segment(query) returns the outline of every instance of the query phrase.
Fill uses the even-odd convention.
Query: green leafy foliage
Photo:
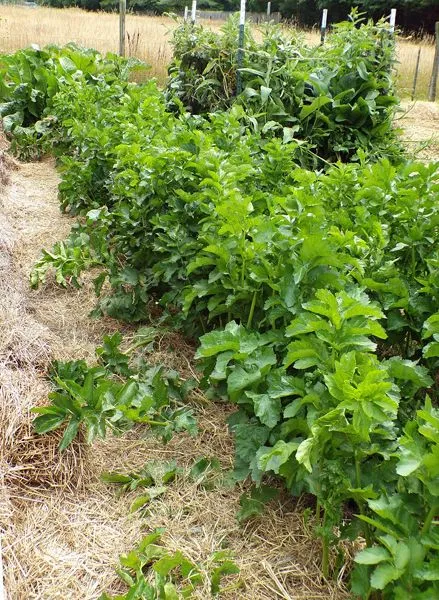
[[[46,114],[51,107],[52,100],[62,87],[81,80],[87,85],[94,85],[98,82],[111,83],[119,79],[126,81],[131,68],[139,62],[134,60],[127,61],[112,53],[104,57],[94,50],[80,48],[72,43],[62,48],[53,45],[42,49],[36,46],[21,50],[13,54],[0,56],[0,116],[3,120],[4,131],[8,134],[13,134],[13,147],[23,158],[27,159],[39,154],[40,148],[37,142],[38,138],[45,134],[53,127],[54,119]]]
[[[392,71],[394,60],[393,36],[388,35],[388,25],[383,19],[377,23],[362,23],[362,18],[352,11],[349,21],[334,26],[325,46],[308,47],[303,39],[284,35],[276,26],[266,27],[262,41],[257,43],[247,31],[244,46],[244,63],[241,69],[244,92],[236,99],[236,89],[238,37],[236,33],[237,19],[231,19],[218,34],[201,26],[181,25],[174,33],[174,59],[169,69],[168,96],[172,105],[176,97],[194,113],[201,114],[229,108],[235,101],[244,107],[248,125],[268,136],[279,135],[286,141],[297,139],[306,140],[311,148],[323,159],[347,159],[360,148],[376,153],[385,148],[389,149],[393,139],[394,151],[397,147],[391,125],[393,108],[397,101],[393,94]]]
[[[101,478],[104,482],[120,486],[120,493],[142,489],[142,495],[137,497],[131,505],[132,512],[143,508],[152,500],[166,493],[167,485],[174,480],[181,471],[177,466],[175,460],[166,462],[160,461],[150,461],[138,472],[123,474],[116,472],[105,472],[101,474]]]
[[[55,390],[49,394],[50,405],[31,409],[39,415],[34,420],[34,426],[37,432],[41,434],[61,428],[65,429],[60,444],[61,451],[69,446],[81,430],[84,430],[87,443],[92,443],[96,437],[105,438],[108,427],[117,432],[133,426],[136,423],[146,424],[165,442],[169,440],[175,432],[187,431],[194,436],[197,431],[196,422],[191,410],[183,403],[187,393],[187,387],[184,382],[180,384],[178,372],[166,370],[161,366],[145,368],[138,372],[132,371],[128,365],[128,356],[119,350],[121,335],[117,333],[112,336],[105,336],[103,346],[97,349],[97,354],[104,366],[89,367],[84,361],[73,361],[65,363],[56,360],[51,369],[51,377]]]
[[[206,587],[206,578],[210,589],[210,597],[216,597],[221,591],[221,581],[223,577],[240,573],[239,569],[230,557],[229,553],[225,551],[214,552],[205,565],[198,565],[190,560],[180,551],[169,552],[160,540],[164,529],[158,529],[146,537],[128,554],[120,557],[121,567],[118,571],[119,578],[130,588],[125,595],[110,596],[104,593],[99,600],[127,600],[135,598],[139,600],[180,600],[193,597],[194,592],[202,586]]]
[[[131,374],[131,370],[129,366],[129,356],[120,350],[120,345],[122,341],[122,336],[118,331],[112,335],[105,335],[103,338],[103,345],[96,349],[96,354],[100,363],[110,372],[123,376],[128,376]]]
[[[252,487],[249,494],[243,494],[240,499],[240,509],[237,514],[237,518],[241,522],[245,521],[255,516],[259,516],[263,513],[265,504],[277,497],[279,491],[274,488],[267,486],[258,487]]]

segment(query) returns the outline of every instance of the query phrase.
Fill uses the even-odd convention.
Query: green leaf
[[[311,454],[314,447],[315,442],[314,438],[310,437],[301,442],[297,450],[296,455],[296,460],[300,463],[304,465],[308,472],[312,472],[311,458]]]
[[[114,483],[121,484],[130,483],[131,481],[131,477],[126,475],[121,474],[116,472],[103,472],[100,477],[103,482],[108,483]]]
[[[149,494],[143,494],[135,499],[131,505],[130,508],[130,512],[132,513],[142,508],[151,501],[151,495]]]
[[[164,586],[164,600],[179,600],[180,597],[176,588],[174,584],[170,582],[166,582]]]
[[[383,363],[387,368],[390,375],[396,379],[401,380],[409,381],[415,384],[417,389],[424,387],[427,388],[432,385],[433,381],[429,375],[427,369],[410,360],[404,360],[399,357],[393,357]]]
[[[37,433],[43,434],[56,429],[61,426],[65,419],[65,415],[59,415],[59,413],[54,414],[48,414],[37,417],[33,420],[33,425]]]
[[[416,577],[425,581],[439,581],[439,558],[436,558],[424,563],[421,568],[416,571],[415,574]]]
[[[397,568],[390,564],[384,564],[378,566],[374,571],[371,577],[371,585],[373,589],[384,590],[389,583],[398,579],[402,575],[404,571]]]
[[[332,99],[329,97],[323,96],[319,96],[313,100],[310,105],[304,105],[298,117],[302,120],[307,118],[313,113],[321,108],[327,104],[332,102]]]
[[[388,551],[384,548],[380,546],[374,546],[363,550],[356,554],[354,561],[359,564],[370,565],[377,564],[381,562],[390,560],[392,558]]]
[[[154,571],[158,573],[163,576],[167,576],[175,567],[180,566],[185,559],[183,555],[179,550],[175,554],[171,555],[166,555],[161,558],[153,566]]]
[[[264,485],[260,487],[253,487],[250,492],[250,495],[244,494],[240,496],[240,505],[241,507],[237,514],[238,521],[242,522],[252,517],[262,514],[265,504],[277,497],[280,494],[278,490],[269,486]]]
[[[261,85],[260,92],[262,104],[265,104],[267,101],[272,91],[272,88]]]
[[[282,465],[288,461],[293,453],[297,450],[299,443],[297,442],[286,442],[280,439],[274,446],[263,453],[258,455],[258,466],[263,471],[272,471],[278,474]]]
[[[274,428],[280,419],[281,409],[281,400],[278,398],[272,398],[267,394],[258,394],[251,392],[246,392],[246,396],[253,401],[255,415],[260,419],[261,423],[270,428]]]
[[[210,576],[211,594],[215,596],[220,593],[220,588],[221,578],[228,575],[239,574],[240,570],[236,563],[231,560],[225,560],[221,565],[217,567],[211,572]]]
[[[439,342],[435,341],[426,345],[423,349],[423,354],[425,358],[434,358],[439,357]]]
[[[80,421],[72,417],[65,431],[60,443],[60,450],[62,451],[66,449],[71,443],[77,434],[79,429]]]

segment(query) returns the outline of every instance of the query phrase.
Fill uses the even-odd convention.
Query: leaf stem
[[[255,290],[253,294],[251,305],[248,318],[247,325],[248,330],[251,326],[254,314],[254,313],[256,302],[258,291]]]
[[[325,531],[327,519],[327,512],[328,511],[324,510],[323,524],[322,525],[323,529],[322,542],[323,547],[322,550],[322,572],[324,579],[329,579],[329,540],[327,535]]]
[[[436,514],[439,510],[439,503],[434,503],[431,507],[428,513],[423,526],[421,530],[421,536],[425,535],[429,529],[431,525],[432,521]]]

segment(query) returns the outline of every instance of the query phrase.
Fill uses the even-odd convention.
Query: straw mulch
[[[439,160],[439,103],[419,101],[412,102],[404,101],[401,106],[402,112],[400,119],[396,123],[403,131],[402,136],[403,142],[410,154],[413,154],[416,158],[425,162],[435,161]]]
[[[2,135],[1,126],[0,124],[0,193],[9,182],[10,178],[9,174],[11,170],[14,170],[18,168],[17,162],[11,157],[7,153],[7,143]]]
[[[104,590],[117,593],[124,590],[114,571],[120,554],[128,552],[145,533],[157,527],[166,527],[163,541],[170,550],[179,549],[206,567],[213,551],[229,547],[241,569],[240,577],[230,577],[227,582],[229,590],[221,596],[227,600],[324,599],[340,600],[349,597],[340,582],[321,582],[319,565],[320,549],[303,517],[303,511],[286,496],[273,503],[263,516],[240,528],[235,517],[242,489],[205,491],[183,474],[170,484],[165,495],[153,501],[145,514],[130,513],[129,508],[136,494],[117,495],[115,490],[100,481],[100,472],[138,470],[150,459],[167,460],[175,458],[180,466],[186,467],[202,456],[217,456],[226,469],[233,464],[233,442],[225,422],[230,407],[211,404],[197,396],[200,434],[196,439],[180,434],[166,446],[136,429],[120,438],[111,437],[88,448],[80,437],[62,456],[58,450],[59,432],[39,437],[32,429],[30,407],[46,402],[49,387],[44,375],[51,359],[93,358],[95,348],[104,333],[113,331],[121,325],[109,319],[91,321],[88,314],[95,301],[89,277],[81,290],[62,290],[50,284],[37,291],[30,291],[27,282],[28,275],[41,247],[47,247],[68,233],[71,220],[59,214],[56,197],[57,176],[52,162],[20,165],[19,170],[9,171],[10,184],[0,195],[0,516],[6,593],[12,600],[93,600]],[[158,338],[153,360],[181,369],[187,376],[193,374],[192,347],[177,336],[168,334]],[[196,598],[207,600],[209,589],[200,588]]]

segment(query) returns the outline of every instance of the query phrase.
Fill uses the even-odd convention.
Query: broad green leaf
[[[33,420],[33,425],[38,434],[43,434],[56,429],[61,426],[65,419],[65,415],[59,415],[59,413],[54,414],[48,414],[37,417]]]
[[[70,445],[77,434],[79,429],[80,421],[73,417],[72,417],[69,422],[64,433],[60,443],[60,450],[62,451],[66,449]]]
[[[263,471],[273,471],[277,474],[279,474],[279,470],[282,465],[289,460],[290,457],[297,449],[300,443],[296,442],[286,442],[280,439],[273,447],[258,456],[258,466]]]
[[[323,96],[319,96],[313,100],[310,105],[304,105],[298,117],[302,120],[306,118],[316,111],[318,110],[327,104],[332,102],[331,98]]]
[[[278,398],[272,398],[267,394],[258,394],[251,392],[246,392],[246,396],[253,401],[255,415],[260,419],[261,423],[270,428],[274,428],[280,419],[281,407],[281,400]]]
[[[380,546],[372,546],[374,547],[367,548],[357,553],[354,559],[355,562],[360,564],[369,565],[377,564],[381,562],[390,560],[392,558],[388,551],[384,548]]]
[[[311,457],[311,453],[314,447],[315,443],[314,438],[310,437],[301,442],[297,450],[296,455],[296,460],[300,463],[304,465],[308,472],[312,473]]]
[[[384,590],[389,583],[398,579],[402,575],[404,571],[396,568],[396,567],[390,564],[384,564],[378,566],[374,571],[371,577],[371,585],[373,589]]]

